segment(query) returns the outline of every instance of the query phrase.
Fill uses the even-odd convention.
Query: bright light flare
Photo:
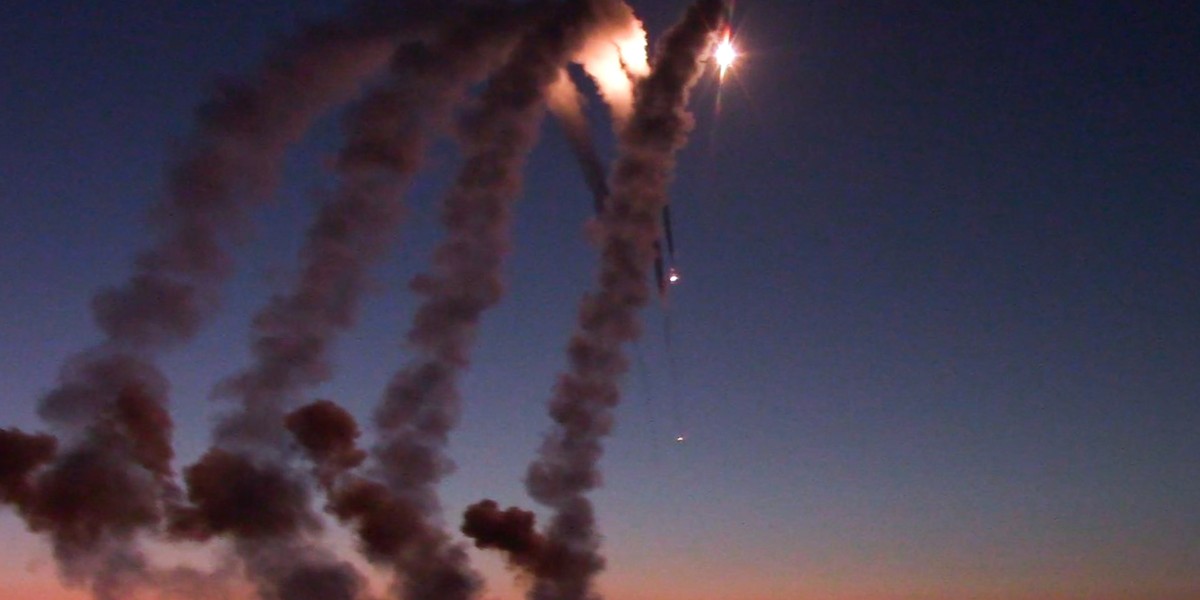
[[[733,44],[731,30],[726,28],[722,36],[713,53],[713,58],[719,70],[719,80],[723,81],[728,70],[732,67],[739,54]]]
[[[674,284],[678,283],[680,281],[681,277],[680,273],[673,267],[671,267],[668,272],[667,279],[669,283]]]

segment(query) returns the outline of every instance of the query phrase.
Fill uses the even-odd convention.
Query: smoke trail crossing
[[[417,516],[407,535],[392,549],[398,570],[405,576],[403,597],[413,600],[450,600],[472,597],[478,588],[478,577],[467,568],[465,552],[438,525],[440,510],[434,487],[452,467],[445,453],[449,433],[458,420],[459,405],[458,378],[469,361],[469,352],[481,313],[500,299],[502,257],[507,253],[511,205],[520,192],[523,163],[535,141],[546,91],[579,43],[579,29],[589,18],[585,3],[556,4],[522,38],[504,64],[491,77],[480,99],[480,107],[464,118],[459,136],[464,149],[464,166],[444,200],[441,218],[448,235],[435,251],[433,270],[412,280],[412,290],[426,298],[418,308],[406,340],[418,357],[394,376],[374,417],[380,440],[373,451],[384,490],[359,482],[356,492],[363,499],[387,494],[384,500],[359,517],[360,523],[385,522],[381,511]]]
[[[701,2],[669,36],[652,75],[647,75],[644,30],[621,0],[538,1],[525,3],[366,0],[341,18],[310,27],[272,55],[252,79],[224,82],[197,114],[196,132],[180,147],[153,215],[154,242],[136,257],[133,274],[123,285],[98,292],[91,305],[104,341],[66,360],[56,386],[40,399],[39,413],[55,436],[0,429],[0,502],[14,506],[31,530],[47,534],[67,583],[88,587],[97,600],[126,599],[147,586],[161,593],[221,597],[217,573],[245,572],[262,600],[356,600],[367,595],[366,582],[353,568],[319,543],[320,517],[312,505],[312,484],[293,461],[295,441],[308,455],[329,511],[355,532],[366,557],[396,574],[392,595],[410,600],[469,600],[481,586],[461,547],[442,527],[436,486],[452,466],[445,453],[449,433],[459,418],[458,380],[468,363],[480,315],[499,300],[513,201],[546,104],[564,120],[598,206],[609,193],[565,66],[575,60],[594,78],[622,131],[612,202],[601,221],[605,236],[601,291],[585,300],[580,331],[571,345],[571,371],[561,382],[551,409],[561,430],[550,435],[526,481],[533,497],[557,510],[548,530],[536,532],[532,513],[482,503],[471,510],[464,530],[481,546],[501,549],[537,576],[534,598],[586,598],[601,563],[587,491],[598,482],[595,466],[624,363],[619,345],[637,334],[634,312],[647,298],[642,275],[674,153],[686,131],[685,99],[703,29],[719,2]],[[229,249],[242,239],[249,209],[271,196],[284,154],[317,116],[356,95],[360,84],[390,60],[390,77],[350,114],[347,143],[335,162],[340,184],[307,233],[297,280],[290,291],[274,295],[253,321],[251,366],[219,383],[218,394],[234,401],[215,427],[211,450],[176,476],[167,383],[156,364],[160,354],[192,339],[220,304],[220,289],[233,270]],[[436,251],[432,269],[411,283],[423,300],[407,338],[415,359],[393,377],[374,418],[378,439],[369,453],[357,448],[358,427],[349,415],[328,401],[288,412],[306,391],[331,377],[331,344],[354,322],[369,281],[368,270],[392,246],[403,211],[399,196],[417,169],[427,134],[448,123],[472,83],[493,75],[458,131],[466,161],[442,208],[448,238]],[[172,539],[231,539],[241,564],[225,563],[214,573],[152,567],[138,544],[164,532]]]
[[[549,409],[556,424],[527,473],[526,485],[531,497],[556,511],[545,534],[552,552],[562,553],[542,559],[563,566],[552,573],[539,575],[529,596],[535,600],[583,600],[594,597],[591,580],[603,567],[593,508],[586,494],[601,483],[597,465],[603,450],[601,441],[612,428],[612,410],[619,401],[619,378],[629,367],[620,345],[638,337],[637,311],[648,301],[645,274],[654,258],[653,245],[657,235],[655,219],[667,201],[666,189],[674,164],[674,154],[684,143],[692,121],[685,108],[689,90],[701,71],[700,59],[708,48],[721,19],[724,4],[718,0],[702,0],[690,8],[682,21],[666,34],[649,77],[639,82],[635,92],[633,116],[620,135],[620,153],[612,177],[612,193],[608,209],[601,216],[603,247],[599,290],[583,299],[578,330],[568,345],[569,370],[559,378]]]
[[[353,94],[358,81],[384,64],[388,43],[375,24],[366,29],[343,21],[312,27],[278,52],[254,80],[221,85],[213,99],[199,109],[197,129],[168,173],[164,197],[153,213],[157,241],[137,256],[133,275],[123,286],[101,291],[91,302],[96,321],[106,340],[70,358],[61,370],[58,385],[40,400],[39,415],[56,430],[62,450],[50,465],[29,476],[19,509],[32,530],[48,533],[63,575],[74,585],[89,585],[97,599],[118,598],[145,576],[146,562],[136,545],[136,534],[153,530],[162,519],[164,503],[174,503],[179,495],[172,473],[171,424],[166,407],[168,385],[153,362],[156,354],[190,339],[216,307],[220,285],[229,274],[231,262],[225,249],[242,229],[247,207],[270,196],[283,152],[305,130],[310,119]]]
[[[330,378],[329,350],[339,332],[353,325],[368,281],[367,271],[392,244],[404,209],[399,199],[410,175],[418,169],[429,126],[446,121],[468,84],[508,45],[502,35],[525,11],[482,6],[445,19],[434,37],[443,39],[436,56],[430,56],[430,44],[416,41],[403,45],[393,59],[393,73],[387,83],[371,91],[348,121],[348,142],[336,161],[341,184],[308,233],[300,278],[290,294],[277,296],[255,317],[254,364],[221,384],[222,393],[241,401],[234,411],[222,420],[215,433],[216,447],[188,472],[189,492],[198,509],[181,512],[177,532],[201,537],[223,532],[235,538],[238,550],[264,597],[290,598],[291,581],[324,580],[323,597],[348,599],[358,596],[362,584],[349,567],[326,556],[304,537],[317,523],[302,476],[285,460],[289,442],[283,426],[284,411],[296,402],[299,393]],[[243,497],[227,500],[217,482],[233,479],[245,482]],[[465,38],[473,41],[451,47],[444,40]],[[205,531],[206,525],[223,524],[217,531]]]

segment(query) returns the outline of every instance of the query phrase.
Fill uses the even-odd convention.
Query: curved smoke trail
[[[448,236],[435,250],[433,270],[412,280],[412,290],[425,297],[416,314],[406,339],[417,358],[393,376],[374,419],[379,439],[373,451],[381,484],[372,485],[360,478],[334,506],[344,515],[353,515],[361,530],[402,521],[410,523],[404,537],[388,536],[391,547],[378,549],[392,559],[403,578],[402,596],[412,600],[450,600],[471,598],[478,590],[478,578],[467,566],[465,553],[440,526],[440,510],[435,487],[452,467],[445,453],[449,433],[458,420],[459,405],[458,380],[469,361],[469,353],[482,312],[500,300],[502,257],[507,253],[512,204],[519,193],[524,162],[536,139],[546,90],[574,50],[590,17],[586,3],[555,4],[521,39],[504,64],[490,78],[476,108],[463,120],[460,136],[465,162],[443,202],[441,219]]]
[[[553,565],[537,575],[530,597],[536,600],[582,600],[594,597],[591,580],[603,567],[593,508],[586,494],[601,483],[597,465],[603,450],[602,441],[612,428],[612,410],[619,401],[619,379],[629,366],[620,346],[638,336],[637,312],[650,297],[644,278],[654,256],[653,245],[657,235],[655,219],[667,201],[666,190],[673,169],[675,152],[683,146],[692,123],[686,108],[688,93],[701,71],[701,62],[719,25],[724,6],[720,0],[700,0],[664,37],[650,75],[637,83],[632,117],[621,133],[618,159],[611,180],[611,199],[601,218],[603,241],[599,291],[586,296],[581,307],[579,327],[568,347],[569,370],[559,378],[549,409],[556,426],[543,442],[538,459],[530,466],[525,483],[533,499],[556,510],[545,533],[543,565]]]
[[[172,470],[171,423],[166,407],[168,384],[153,361],[160,352],[191,339],[218,304],[219,288],[229,274],[231,261],[226,249],[244,226],[247,208],[270,197],[285,150],[303,134],[312,119],[354,94],[360,81],[385,64],[394,25],[378,18],[365,21],[349,18],[311,27],[274,54],[255,79],[224,83],[197,114],[197,128],[168,172],[164,197],[153,212],[157,241],[137,256],[134,273],[123,286],[101,291],[91,302],[96,321],[106,340],[70,358],[61,370],[58,385],[41,399],[39,412],[61,439],[62,452],[51,458],[41,455],[43,468],[25,472],[24,491],[13,499],[31,529],[48,534],[64,577],[73,585],[89,585],[97,599],[119,599],[146,577],[147,563],[137,546],[136,535],[156,529],[167,505],[179,500]]]
[[[362,576],[312,541],[320,519],[311,505],[309,484],[291,462],[289,430],[312,458],[331,513],[353,527],[368,558],[396,572],[395,595],[410,600],[468,600],[480,589],[462,548],[442,529],[435,487],[451,467],[444,448],[458,417],[458,380],[467,363],[481,313],[499,300],[512,203],[548,97],[568,61],[578,60],[597,81],[623,130],[611,204],[601,221],[605,236],[601,291],[585,300],[580,331],[571,344],[571,371],[561,380],[551,409],[558,424],[526,479],[532,496],[557,510],[547,532],[536,534],[531,514],[485,505],[473,516],[477,540],[524,528],[530,534],[508,551],[537,555],[534,598],[586,598],[601,561],[587,493],[599,480],[595,468],[624,366],[619,344],[637,335],[634,311],[647,301],[643,274],[674,153],[686,134],[685,94],[721,2],[700,2],[668,37],[652,74],[638,83],[632,112],[622,90],[643,73],[645,32],[621,0],[516,3],[368,0],[340,19],[310,28],[274,55],[253,80],[225,84],[199,112],[197,130],[167,175],[165,198],[155,210],[156,243],[137,256],[134,273],[124,285],[98,293],[92,307],[105,341],[67,360],[56,387],[42,398],[39,411],[58,437],[0,429],[0,502],[15,506],[31,530],[48,534],[65,578],[103,600],[126,598],[139,586],[164,586],[169,573],[153,571],[138,547],[139,535],[157,533],[165,523],[176,538],[230,538],[262,600],[353,600],[366,594]],[[236,243],[250,207],[271,195],[284,153],[317,116],[354,96],[361,81],[382,68],[391,56],[398,71],[352,114],[348,142],[337,160],[340,187],[308,232],[296,287],[274,297],[255,317],[251,366],[220,384],[221,393],[238,401],[217,425],[212,450],[184,472],[185,491],[175,481],[166,381],[155,364],[158,354],[191,339],[214,311],[232,263],[227,248]],[[459,132],[467,160],[442,209],[449,236],[435,253],[433,270],[411,284],[424,299],[407,337],[416,359],[392,379],[374,419],[379,435],[370,479],[354,472],[368,455],[354,445],[358,426],[333,404],[316,404],[284,416],[303,392],[330,377],[329,349],[338,334],[353,323],[367,283],[368,268],[388,249],[403,213],[398,196],[417,167],[425,135],[449,119],[472,82],[493,76]],[[189,581],[176,587],[214,593],[202,574],[177,571]]]
[[[481,78],[506,51],[528,10],[484,5],[444,17],[429,41],[404,44],[393,58],[393,73],[386,84],[372,90],[347,122],[348,141],[335,163],[341,180],[331,202],[324,206],[307,235],[300,278],[291,293],[276,296],[254,317],[253,365],[220,384],[221,392],[240,402],[216,427],[214,448],[185,473],[194,507],[178,512],[176,534],[204,538],[218,533],[233,537],[240,556],[264,597],[299,598],[315,593],[311,586],[293,583],[318,580],[326,583],[315,588],[322,598],[334,600],[358,598],[363,586],[360,578],[347,563],[332,559],[305,538],[318,524],[302,474],[287,461],[289,443],[283,416],[303,391],[328,380],[331,370],[329,351],[339,333],[354,324],[368,282],[368,270],[392,246],[404,211],[400,196],[409,178],[419,167],[429,128],[446,120],[470,83]],[[229,480],[245,483],[239,493],[229,493]]]

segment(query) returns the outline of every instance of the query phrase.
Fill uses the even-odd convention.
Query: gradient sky
[[[742,0],[734,17],[744,58],[724,86],[720,116],[711,77],[693,95],[698,124],[671,191],[682,281],[668,311],[651,307],[604,465],[607,486],[596,495],[610,565],[600,584],[613,600],[1176,599],[1200,597],[1200,171],[1200,14],[1191,2],[865,2]],[[272,41],[341,6],[336,0],[193,2],[14,0],[0,8],[0,242],[0,425],[37,429],[36,398],[52,386],[62,359],[101,338],[87,311],[92,292],[125,279],[131,255],[149,242],[143,216],[156,197],[171,143],[188,134],[191,112],[218,76],[250,72]],[[581,233],[592,203],[558,129],[548,122],[530,165],[517,219],[506,301],[487,316],[466,390],[466,414],[451,449],[460,469],[442,488],[448,515],[485,496],[531,508],[520,480],[549,422],[544,409],[581,294],[591,286],[597,258]],[[227,289],[226,308],[194,343],[168,357],[181,467],[195,459],[208,442],[211,385],[245,364],[248,320],[270,291],[290,281],[302,232],[331,176],[321,165],[338,148],[337,118],[329,118],[293,156],[283,189],[239,254],[240,275]],[[456,163],[452,147],[444,146],[407,198],[414,210],[358,327],[339,344],[339,377],[319,391],[365,418],[405,353],[400,341],[415,303],[405,283],[423,268],[438,234],[433,208]],[[6,509],[0,518],[0,600],[77,598],[59,588],[46,547]],[[686,6],[674,0],[632,1],[655,40]],[[520,598],[496,556],[479,557],[494,599]],[[612,157],[611,135],[601,134],[602,152]]]

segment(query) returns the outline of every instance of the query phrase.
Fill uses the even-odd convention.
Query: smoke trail
[[[416,163],[420,122],[441,122],[471,79],[481,77],[508,51],[502,42],[525,30],[526,19],[493,22],[452,3],[414,1],[364,3],[347,18],[310,28],[272,58],[253,81],[226,83],[198,113],[197,130],[168,173],[165,197],[154,213],[156,242],[136,258],[134,273],[123,286],[102,291],[93,299],[93,312],[106,340],[65,363],[57,387],[42,398],[39,411],[59,437],[0,431],[0,501],[15,505],[32,530],[49,534],[64,577],[74,585],[88,584],[99,600],[127,598],[136,586],[157,583],[137,545],[139,534],[157,532],[167,514],[173,535],[190,538],[231,537],[263,599],[360,598],[365,585],[353,568],[311,545],[308,534],[318,528],[307,485],[288,461],[282,417],[299,393],[329,377],[328,348],[337,332],[353,323],[369,264],[387,247],[401,213],[394,200]],[[426,297],[408,337],[418,360],[394,377],[375,418],[382,437],[374,450],[380,482],[351,474],[363,454],[352,445],[324,447],[313,439],[342,439],[356,428],[308,429],[287,422],[319,465],[318,481],[327,490],[330,512],[354,525],[369,558],[396,568],[400,593],[411,600],[470,598],[479,585],[462,552],[440,528],[435,485],[451,467],[443,452],[458,411],[457,385],[482,311],[498,301],[511,202],[520,188],[520,170],[536,135],[543,100],[564,65],[598,39],[638,40],[640,26],[619,0],[555,3],[500,68],[462,129],[467,164],[445,202],[443,217],[450,237],[436,252],[433,273],[414,279],[413,289]],[[407,45],[395,61],[412,69],[418,83],[391,96],[387,88],[364,105],[338,164],[343,186],[309,233],[300,281],[292,293],[275,297],[256,319],[253,366],[225,382],[221,389],[243,402],[218,425],[212,450],[184,472],[187,503],[175,481],[166,383],[155,363],[158,354],[191,339],[218,305],[220,288],[232,268],[226,249],[237,241],[249,206],[271,195],[283,154],[316,116],[352,95],[362,79],[382,67],[400,37],[425,38],[464,13],[458,28],[431,45]],[[592,526],[583,488],[582,511],[566,512],[567,497],[547,534],[540,581],[583,581],[561,589],[586,591],[592,570],[581,575],[580,549],[595,550],[566,533]],[[605,285],[621,287],[621,266],[642,259],[639,246],[628,238],[641,218],[633,192],[617,189],[605,253],[617,265],[605,273]],[[583,59],[592,71],[637,73],[636,53],[619,44],[607,59]],[[597,327],[622,327],[598,305],[590,310]],[[573,360],[604,359],[605,350],[573,347]],[[433,107],[407,115],[392,104]],[[508,4],[483,3],[470,9],[500,10]],[[543,3],[517,5],[542,15]],[[630,158],[632,170],[648,168]]]
[[[285,424],[313,464],[314,475],[328,496],[327,510],[345,522],[354,523],[361,550],[370,561],[403,570],[417,567],[436,568],[436,575],[413,573],[424,585],[418,586],[416,581],[409,581],[407,587],[394,586],[394,597],[457,598],[471,597],[479,586],[475,576],[466,570],[465,556],[428,522],[420,507],[397,496],[382,483],[357,475],[353,471],[368,455],[356,445],[361,431],[352,416],[332,401],[320,400],[297,409],[286,417]]]
[[[433,272],[414,278],[412,289],[425,297],[406,339],[418,357],[393,377],[375,417],[380,439],[374,451],[384,488],[358,479],[333,503],[335,512],[364,511],[355,517],[362,536],[370,524],[389,524],[387,535],[364,536],[394,544],[390,550],[399,572],[405,575],[403,596],[414,600],[468,598],[477,588],[476,576],[467,568],[463,551],[439,527],[440,511],[434,487],[453,466],[444,454],[450,430],[457,422],[459,409],[458,378],[469,361],[469,351],[482,312],[497,302],[501,294],[500,270],[507,247],[511,205],[519,191],[521,169],[535,139],[547,92],[570,57],[574,56],[589,35],[607,25],[604,2],[561,3],[523,38],[507,61],[493,76],[481,96],[479,108],[464,120],[461,136],[466,161],[453,187],[444,200],[442,219],[449,237],[435,251]],[[395,532],[397,522],[407,523],[403,536]],[[400,516],[384,518],[389,511]]]
[[[368,281],[368,271],[393,244],[404,210],[400,195],[419,165],[432,124],[444,122],[460,102],[466,86],[484,75],[496,56],[503,56],[511,44],[504,34],[522,20],[525,11],[483,6],[450,21],[433,43],[413,42],[403,45],[393,59],[393,73],[385,84],[371,90],[346,122],[348,141],[335,162],[341,180],[331,202],[324,206],[307,235],[302,255],[301,276],[289,294],[275,296],[254,318],[253,365],[219,385],[219,394],[241,401],[236,411],[222,419],[215,436],[223,446],[245,445],[256,451],[274,451],[286,446],[281,417],[300,392],[328,380],[332,370],[329,360],[330,347],[339,332],[354,325]],[[467,38],[452,45],[447,40]]]
[[[281,411],[298,388],[323,381],[329,371],[325,349],[336,330],[350,324],[350,311],[356,306],[364,267],[380,244],[367,244],[368,252],[349,250],[347,240],[393,229],[398,209],[371,213],[359,205],[378,183],[380,169],[404,175],[415,168],[422,140],[402,125],[445,121],[466,85],[480,77],[502,56],[538,6],[515,9],[483,6],[450,23],[433,44],[405,46],[395,60],[406,76],[369,97],[358,114],[350,143],[338,161],[348,184],[334,207],[344,204],[329,236],[320,225],[312,231],[306,257],[309,263],[299,291],[289,299],[277,300],[258,317],[259,334],[255,347],[258,365],[226,383],[226,387],[243,398],[243,411],[225,420],[217,438],[228,445],[259,445],[279,449],[276,433],[281,432]],[[370,559],[390,563],[405,576],[408,597],[468,596],[478,585],[465,564],[465,556],[412,508],[394,499],[382,485],[358,478],[335,488],[336,474],[327,468],[317,475],[330,497],[330,511],[345,521],[355,521]],[[238,521],[257,527],[276,524],[265,532],[226,524],[227,532],[239,539],[240,550],[270,557],[279,554],[255,550],[268,542],[290,541],[295,548],[294,532],[313,519],[304,513],[308,497],[282,461],[231,455],[218,450],[210,454],[212,477],[203,469],[189,470],[189,484],[230,479],[244,471],[246,484],[261,486],[252,492],[259,515]],[[243,505],[207,500],[205,487],[188,486],[204,518],[180,520],[181,532],[195,521],[210,522]],[[410,523],[403,536],[381,535],[379,529],[391,532],[401,523]]]
[[[179,494],[173,481],[170,418],[165,409],[168,386],[153,362],[156,354],[190,339],[217,305],[219,287],[231,269],[225,248],[239,234],[247,207],[270,196],[283,152],[307,127],[312,118],[354,93],[358,81],[384,64],[390,42],[381,24],[343,21],[312,27],[275,54],[254,80],[224,83],[198,112],[196,130],[167,174],[164,197],[152,214],[157,240],[137,256],[133,276],[121,287],[103,290],[93,298],[92,309],[106,340],[66,361],[57,386],[40,400],[39,414],[54,428],[64,448],[51,463],[24,478],[19,508],[31,530],[48,533],[64,577],[73,585],[89,584],[96,598],[119,598],[145,574],[146,564],[134,540],[139,532],[153,530],[162,518],[164,503],[175,503]]]
[[[410,42],[394,58],[392,78],[369,94],[347,122],[349,140],[336,162],[341,184],[308,233],[303,251],[301,276],[290,294],[276,296],[254,319],[253,365],[222,383],[220,393],[240,401],[236,409],[217,425],[214,448],[186,473],[193,507],[179,511],[174,522],[176,535],[204,538],[214,535],[230,535],[263,596],[289,599],[307,587],[288,583],[316,578],[326,581],[322,593],[331,598],[354,598],[359,592],[358,576],[345,565],[335,564],[304,538],[318,525],[303,478],[287,461],[288,440],[283,425],[284,412],[302,391],[330,378],[329,350],[338,333],[354,323],[368,280],[367,271],[393,242],[403,211],[399,196],[412,173],[418,168],[430,125],[446,121],[468,84],[481,77],[510,44],[505,35],[526,11],[483,5],[454,16],[443,9],[433,44]],[[239,481],[243,486],[233,496],[220,484],[224,481]]]
[[[461,530],[464,534],[473,539],[476,546],[481,549],[496,549],[506,553],[510,564],[531,574],[543,573],[546,553],[546,538],[536,531],[534,513],[514,507],[501,511],[497,503],[492,500],[486,499],[468,507],[464,514]]]
[[[586,183],[593,197],[594,211],[598,215],[603,211],[608,193],[604,167],[593,142],[586,117],[583,112],[583,96],[565,70],[561,70],[558,77],[549,90],[547,105],[562,127],[572,151],[582,171]]]
[[[601,482],[597,464],[602,452],[602,439],[612,428],[612,410],[619,401],[619,378],[629,367],[620,345],[639,336],[637,310],[648,301],[645,273],[653,260],[653,244],[657,236],[655,218],[666,203],[666,189],[674,164],[674,154],[684,143],[692,121],[685,108],[690,86],[701,73],[700,58],[709,47],[724,10],[721,0],[702,0],[691,7],[681,22],[668,31],[658,51],[651,75],[637,85],[633,116],[620,135],[620,155],[613,171],[610,207],[601,217],[604,238],[599,290],[583,299],[579,328],[569,344],[569,369],[559,380],[549,407],[556,426],[543,442],[538,459],[530,466],[525,483],[533,499],[556,510],[545,535],[555,556],[543,559],[562,566],[553,573],[538,576],[530,595],[534,600],[581,600],[595,597],[591,588],[593,576],[603,568],[592,505],[585,494]]]
[[[35,472],[27,473],[17,508],[31,531],[49,534],[62,576],[73,585],[89,584],[96,598],[116,598],[144,572],[145,562],[133,540],[138,532],[152,528],[161,516],[161,501],[176,494],[171,467],[170,419],[164,408],[167,384],[152,365],[126,354],[96,350],[77,356],[63,367],[60,386],[42,399],[41,415],[62,430],[63,450]]]

